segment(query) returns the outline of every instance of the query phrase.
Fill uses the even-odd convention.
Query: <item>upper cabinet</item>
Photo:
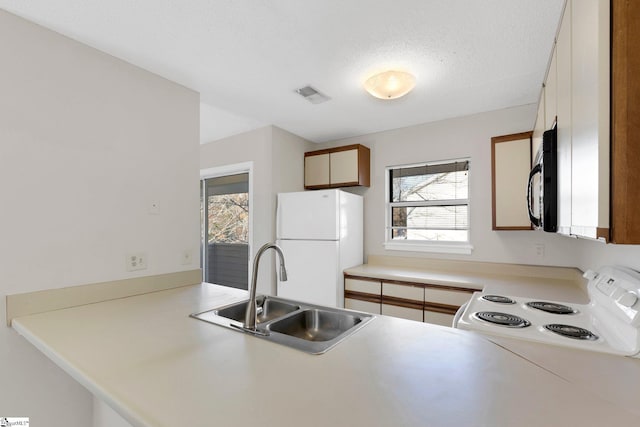
[[[638,119],[640,112],[640,61],[637,61],[637,47],[640,42],[640,3],[623,0],[568,0],[557,36],[544,85],[533,135],[534,154],[543,130],[551,128],[555,120],[558,132],[558,233],[622,243],[640,243],[640,217],[635,210],[640,204],[640,193],[634,188],[640,180],[640,174],[637,163],[640,158],[640,123]]]
[[[565,25],[570,24],[571,42],[570,52],[571,68],[571,117],[558,116],[558,123],[564,120],[571,120],[571,165],[560,162],[558,166],[560,170],[565,166],[571,169],[571,216],[570,235],[609,240],[609,189],[610,177],[609,162],[610,140],[609,102],[610,92],[610,4],[609,0],[574,0],[567,2],[568,8],[564,13],[572,18],[564,21]],[[560,144],[566,143],[560,139]]]
[[[632,1],[614,0],[611,14],[613,26],[612,37],[612,77],[611,118],[612,122],[611,161],[611,241],[615,243],[640,244],[640,215],[637,210],[640,205],[640,192],[638,188],[640,181],[640,65],[638,50],[640,43],[640,2]]]
[[[309,152],[305,153],[305,189],[312,189],[333,188],[351,186],[364,186],[368,187],[370,184],[370,149],[359,144],[346,146]]]
[[[315,152],[305,153],[304,175],[305,179],[304,185],[306,189],[313,188],[324,188],[329,186],[330,180],[329,176],[330,172],[329,153],[312,154]]]
[[[501,136],[492,138],[492,206],[493,210],[492,225],[492,230],[532,230],[526,205],[525,190],[531,165],[531,144],[532,132]]]

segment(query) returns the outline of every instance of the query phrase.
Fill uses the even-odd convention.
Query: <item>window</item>
[[[395,250],[404,250],[461,253],[471,253],[472,248],[469,243],[469,160],[462,159],[443,162],[418,164],[387,168],[387,212],[385,248]]]

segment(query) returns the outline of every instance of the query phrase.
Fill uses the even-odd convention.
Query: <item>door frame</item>
[[[248,287],[250,287],[250,280],[253,276],[252,268],[253,250],[253,216],[254,208],[253,171],[254,161],[224,165],[200,170],[200,181],[211,178],[248,173],[249,224],[248,241],[249,248],[248,261]],[[202,249],[201,258],[205,263],[206,247],[206,242],[201,242]],[[202,270],[204,282],[205,272],[204,263]],[[206,221],[207,215],[203,215],[202,221]],[[201,223],[201,229],[204,230],[204,223]]]

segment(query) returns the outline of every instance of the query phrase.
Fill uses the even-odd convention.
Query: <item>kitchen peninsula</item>
[[[542,359],[534,364],[510,350],[508,340],[498,345],[475,333],[384,316],[380,316],[324,355],[315,356],[187,317],[191,314],[246,298],[245,292],[209,284],[199,284],[15,318],[12,327],[75,379],[134,426],[159,427],[181,425],[199,426],[230,425],[295,426],[488,426],[633,425],[638,418],[638,405],[623,404],[598,394],[544,366]],[[640,383],[627,380],[640,377],[638,360],[597,354],[597,360],[608,368],[631,397],[640,395]],[[553,349],[566,359],[556,359],[575,363],[588,368],[591,356],[582,357],[583,352]],[[539,351],[546,346],[532,346]]]

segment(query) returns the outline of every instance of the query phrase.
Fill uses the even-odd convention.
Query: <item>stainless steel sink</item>
[[[299,305],[289,303],[272,299],[267,297],[261,297],[256,300],[257,310],[257,323],[264,323],[300,309]],[[240,322],[244,322],[245,318],[246,308],[249,301],[244,301],[217,310],[216,314],[219,316],[231,319]]]
[[[268,328],[270,331],[292,336],[309,341],[328,341],[333,339],[344,333],[359,324],[362,320],[357,315],[317,309],[308,309],[272,323]]]
[[[375,316],[371,314],[314,305],[268,296],[259,296],[256,301],[258,306],[257,331],[252,334],[256,337],[264,339],[313,354],[321,354],[327,351],[372,320]],[[251,332],[242,329],[248,300],[240,302],[199,313],[193,313],[191,317],[238,331]]]

